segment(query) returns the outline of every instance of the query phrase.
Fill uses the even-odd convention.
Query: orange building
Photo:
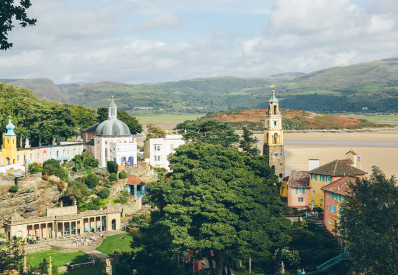
[[[346,195],[351,193],[350,184],[355,183],[356,179],[355,177],[345,176],[329,184],[322,188],[324,195],[325,208],[324,209],[324,223],[327,229],[336,236],[336,232],[335,230],[338,224],[339,218],[340,213],[341,215],[341,203],[346,200]]]

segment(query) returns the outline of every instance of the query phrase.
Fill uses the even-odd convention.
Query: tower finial
[[[276,85],[275,84],[271,84],[273,85],[268,86],[272,88],[272,96],[270,100],[268,101],[271,102],[279,102],[275,96],[275,89]]]

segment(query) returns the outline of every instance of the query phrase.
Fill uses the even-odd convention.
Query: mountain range
[[[204,78],[152,84],[129,84],[105,81],[96,83],[78,84],[55,84],[49,79],[44,78],[36,79],[4,79],[0,81],[33,90],[42,98],[63,103],[76,104],[82,104],[92,108],[104,107],[108,105],[110,96],[114,94],[116,102],[121,109],[136,115],[145,114],[172,113],[204,113],[237,109],[265,108],[271,93],[270,85],[275,83],[277,96],[282,108],[329,113],[353,112],[370,113],[380,112],[385,113],[398,112],[398,58],[390,58],[341,67],[334,67],[313,72],[308,74],[298,73],[287,73],[258,78],[217,77],[213,78]]]

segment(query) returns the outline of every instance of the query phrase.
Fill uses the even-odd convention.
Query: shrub
[[[124,170],[120,172],[119,175],[119,179],[123,179],[127,177],[127,174]]]
[[[19,187],[15,185],[14,185],[10,187],[8,191],[12,193],[16,193],[18,191]]]
[[[42,170],[44,174],[49,175],[55,175],[58,170],[60,169],[60,165],[58,161],[54,159],[49,159],[43,163],[43,168]]]
[[[100,192],[98,194],[101,198],[105,199],[109,197],[110,193],[110,189],[105,187],[103,188],[102,188]]]
[[[85,179],[85,182],[88,187],[92,189],[96,187],[99,183],[99,177],[94,173],[90,173],[90,175],[89,173]]]
[[[33,174],[37,173],[42,172],[42,166],[38,163],[34,163],[36,162],[29,164],[28,168],[28,172],[31,174]]]
[[[126,197],[120,196],[122,197],[118,197],[120,198],[114,200],[113,202],[115,203],[126,204],[128,202],[128,198]]]
[[[122,190],[121,192],[120,190],[120,195],[126,197],[130,196],[129,195],[129,192],[126,190]]]
[[[109,181],[113,182],[116,181],[117,181],[117,175],[115,173],[111,173],[109,177],[108,176]]]
[[[115,175],[118,171],[118,164],[114,161],[107,161],[107,168],[108,172],[112,174],[113,173],[115,173]]]

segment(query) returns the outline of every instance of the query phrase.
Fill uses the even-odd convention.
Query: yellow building
[[[15,126],[12,124],[11,119],[11,115],[9,118],[9,122],[6,127],[7,131],[8,132],[3,134],[3,143],[1,147],[0,158],[0,164],[5,165],[17,164],[17,144],[16,135],[14,132]]]
[[[346,159],[342,160],[335,160],[331,162],[317,168],[313,169],[309,171],[310,175],[310,183],[309,206],[312,210],[316,207],[324,208],[324,192],[322,188],[331,183],[345,176],[354,177],[364,177],[367,173],[357,168],[352,165],[353,163],[351,159]]]
[[[263,155],[268,156],[269,165],[277,176],[279,181],[283,180],[285,173],[285,162],[284,149],[283,138],[282,117],[279,108],[279,102],[275,96],[274,84],[272,87],[272,96],[268,102],[268,108],[265,120],[264,141],[263,151]]]

